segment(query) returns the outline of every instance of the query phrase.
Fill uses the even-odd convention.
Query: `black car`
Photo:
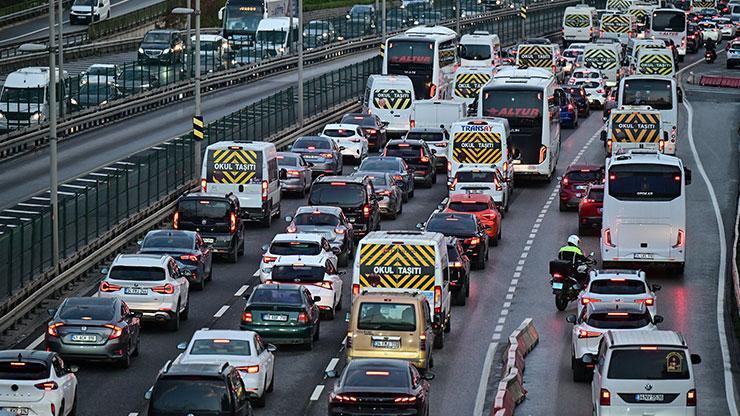
[[[387,172],[391,174],[396,181],[398,181],[403,192],[403,202],[407,202],[414,194],[415,185],[413,173],[413,169],[400,157],[371,156],[364,158],[357,170],[358,171]]]
[[[332,23],[332,22],[324,20],[311,20],[306,25],[303,31],[304,47],[309,48],[314,48],[329,44],[336,41],[336,32]]]
[[[443,213],[439,212],[431,215],[426,223],[417,224],[417,228],[430,232],[438,232],[446,236],[456,237],[461,240],[466,253],[474,263],[473,266],[477,269],[485,269],[488,258],[488,249],[489,243],[485,229],[474,214],[458,213]]]
[[[149,31],[143,38],[138,50],[138,60],[143,63],[153,62],[160,63],[183,63],[184,43],[179,31],[170,29],[158,29]]]
[[[612,88],[607,91],[606,101],[605,101],[603,111],[602,118],[604,122],[608,121],[612,109],[616,108],[618,103],[618,88]]]
[[[213,253],[224,255],[233,263],[238,262],[238,257],[246,252],[245,235],[245,227],[242,219],[239,214],[240,207],[238,198],[232,194],[224,195],[219,195],[203,193],[192,193],[182,197],[178,200],[173,218],[173,228],[179,230],[197,231],[201,236],[204,243],[208,245]]]
[[[401,158],[413,169],[414,181],[419,182],[428,188],[436,183],[436,156],[430,149],[424,140],[412,140],[400,139],[389,141],[384,150],[383,156],[392,156]]]
[[[149,400],[147,416],[156,416],[189,415],[198,416],[214,415],[223,416],[249,416],[253,414],[247,390],[237,369],[228,363],[218,364],[174,364],[169,360],[158,376],[151,390],[144,397]]]
[[[462,244],[462,240],[454,237],[446,237],[450,275],[450,284],[453,296],[453,303],[456,305],[466,305],[466,299],[469,295],[470,287],[470,277],[471,263],[469,257],[465,254],[465,249]]]
[[[212,260],[212,251],[197,232],[181,230],[154,230],[148,232],[145,237],[140,243],[140,254],[153,254],[170,255],[178,262],[180,269],[189,271],[188,279],[193,287],[200,290],[204,289],[206,282],[212,280],[213,275]]]
[[[118,298],[80,297],[66,298],[57,309],[49,309],[48,312],[51,317],[45,335],[46,349],[57,353],[67,359],[114,362],[124,369],[129,367],[131,357],[139,355],[140,335],[140,315],[130,311],[125,302]]]
[[[426,372],[422,375],[412,364],[405,360],[389,359],[353,359],[344,369],[328,398],[328,416],[360,415],[429,415],[429,385],[428,380],[434,379],[434,373]],[[327,377],[336,377],[336,373],[332,370],[327,372]]]
[[[588,95],[585,90],[582,86],[567,86],[563,88],[566,93],[572,97],[576,105],[578,112],[578,117],[588,117],[590,114],[590,107],[588,101]]]
[[[87,108],[106,104],[122,96],[115,84],[111,82],[112,83],[87,83],[79,87],[79,89],[75,97],[71,99],[71,104],[74,106],[78,106],[81,108]]]
[[[388,123],[381,121],[377,115],[373,115],[361,113],[351,113],[343,116],[339,124],[352,124],[360,126],[368,141],[368,146],[370,151],[377,151],[381,149],[386,145],[387,141],[386,127]]]
[[[342,173],[343,167],[343,159],[339,148],[333,139],[327,137],[313,136],[304,136],[298,138],[293,144],[290,151],[296,153],[301,154],[306,162],[312,164],[312,177],[314,178],[320,175],[338,175]]]
[[[447,159],[446,154],[449,143],[449,134],[445,128],[439,127],[434,128],[428,127],[415,127],[410,129],[405,138],[407,140],[422,140],[426,142],[432,152],[436,157],[436,171],[443,173],[447,171]]]
[[[687,24],[687,31],[686,44],[687,52],[691,53],[695,53],[699,50],[703,43],[702,36],[702,32],[700,27],[695,22],[691,22]]]
[[[380,209],[373,185],[369,178],[365,177],[339,176],[324,176],[317,179],[313,185],[308,199],[309,205],[326,205],[340,207],[353,226],[356,240],[370,232],[380,230]]]

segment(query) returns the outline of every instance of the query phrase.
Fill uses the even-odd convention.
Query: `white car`
[[[601,72],[597,70],[585,69],[575,69],[568,80],[568,84],[572,85],[579,82],[588,81],[597,81],[603,78]],[[581,53],[577,58],[583,56]]]
[[[238,370],[249,396],[257,407],[264,407],[267,393],[272,391],[274,387],[274,365],[275,359],[273,353],[276,349],[274,345],[264,343],[261,337],[253,331],[233,330],[218,330],[202,329],[196,331],[189,342],[180,344],[176,347],[183,352],[172,362],[178,364],[222,364],[227,362]]]
[[[166,322],[168,330],[175,331],[179,329],[181,320],[187,320],[189,312],[189,283],[186,269],[180,269],[176,262],[171,256],[165,255],[135,254],[119,254],[111,266],[102,271],[106,276],[100,284],[97,294],[102,298],[119,297],[128,305],[131,311],[141,313],[143,321]]]
[[[577,87],[582,86],[586,92],[589,105],[593,108],[603,108],[606,101],[606,89],[604,80],[600,78],[596,79],[586,80],[576,82],[573,86]]]
[[[576,60],[579,55],[583,54],[584,50],[576,48],[570,47],[562,51],[561,57],[564,62],[563,68],[566,73],[570,73],[574,71],[576,67],[575,66]]]
[[[715,41],[715,42],[719,42],[722,38],[722,34],[720,29],[716,23],[711,21],[703,21],[699,23],[702,33],[702,38],[706,43],[706,40],[711,39]]]
[[[83,85],[87,83],[108,84],[114,84],[119,81],[119,78],[122,74],[122,69],[119,65],[111,64],[93,64],[87,68],[84,72],[80,74],[80,85]]]
[[[578,295],[578,314],[588,303],[605,302],[644,303],[653,317],[657,314],[656,297],[655,292],[660,290],[662,286],[655,284],[647,285],[645,272],[638,270],[595,270],[590,272],[590,280],[588,286]]]
[[[448,186],[450,196],[458,194],[486,194],[490,196],[495,203],[500,209],[502,214],[508,210],[510,191],[510,182],[505,180],[499,167],[493,165],[492,167],[480,168],[462,167],[456,170]]]
[[[353,158],[359,162],[367,156],[368,152],[368,141],[363,132],[360,126],[352,124],[327,124],[324,128],[320,136],[332,138],[340,149],[341,156]]]
[[[330,259],[322,260],[306,257],[296,261],[295,257],[284,257],[276,261],[272,269],[271,280],[267,283],[293,284],[303,286],[309,290],[311,296],[320,297],[316,303],[323,316],[330,320],[334,319],[336,312],[342,310],[342,292],[343,282],[340,276],[344,274],[336,269],[335,264]]]
[[[579,316],[571,315],[566,318],[567,321],[574,324],[571,337],[572,341],[572,348],[571,365],[574,381],[587,381],[594,366],[583,361],[584,355],[597,353],[602,335],[608,331],[616,332],[623,331],[645,330],[650,331],[657,329],[656,325],[664,320],[660,315],[651,315],[645,305],[640,303],[631,303],[633,304],[597,302],[588,304],[581,312]]]
[[[276,261],[286,256],[290,262],[313,261],[318,261],[324,264],[327,260],[332,262],[335,268],[339,266],[336,252],[341,252],[339,247],[333,248],[325,237],[321,234],[309,233],[284,233],[275,235],[275,236],[270,244],[262,246],[263,254],[259,269],[260,281],[264,283],[271,278],[271,270]]]
[[[716,18],[714,20],[720,30],[721,34],[724,39],[734,39],[736,35],[737,30],[735,25],[730,18],[724,17]]]
[[[65,416],[74,414],[76,407],[76,397],[78,381],[74,373],[76,368],[67,367],[58,353],[35,350],[5,350],[0,353],[0,371],[3,375],[0,381],[0,414],[5,415],[52,415]]]

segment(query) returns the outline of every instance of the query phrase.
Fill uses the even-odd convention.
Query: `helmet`
[[[579,246],[580,244],[580,240],[578,236],[576,235],[570,235],[567,240],[567,243],[575,246]]]

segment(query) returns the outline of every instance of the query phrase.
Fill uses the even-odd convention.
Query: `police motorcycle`
[[[585,289],[588,283],[589,275],[596,262],[593,258],[594,253],[592,251],[586,258],[586,260],[574,264],[568,260],[562,260],[558,259],[550,261],[549,266],[549,270],[551,278],[550,282],[555,300],[556,308],[560,311],[564,311],[569,303],[577,299],[581,290]]]

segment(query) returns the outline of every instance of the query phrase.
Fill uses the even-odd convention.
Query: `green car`
[[[243,312],[240,326],[241,330],[250,330],[256,332],[267,342],[275,344],[303,344],[307,350],[311,350],[313,346],[313,341],[318,340],[320,327],[318,302],[320,297],[313,297],[305,287],[292,284],[262,284],[256,287],[248,299]]]

